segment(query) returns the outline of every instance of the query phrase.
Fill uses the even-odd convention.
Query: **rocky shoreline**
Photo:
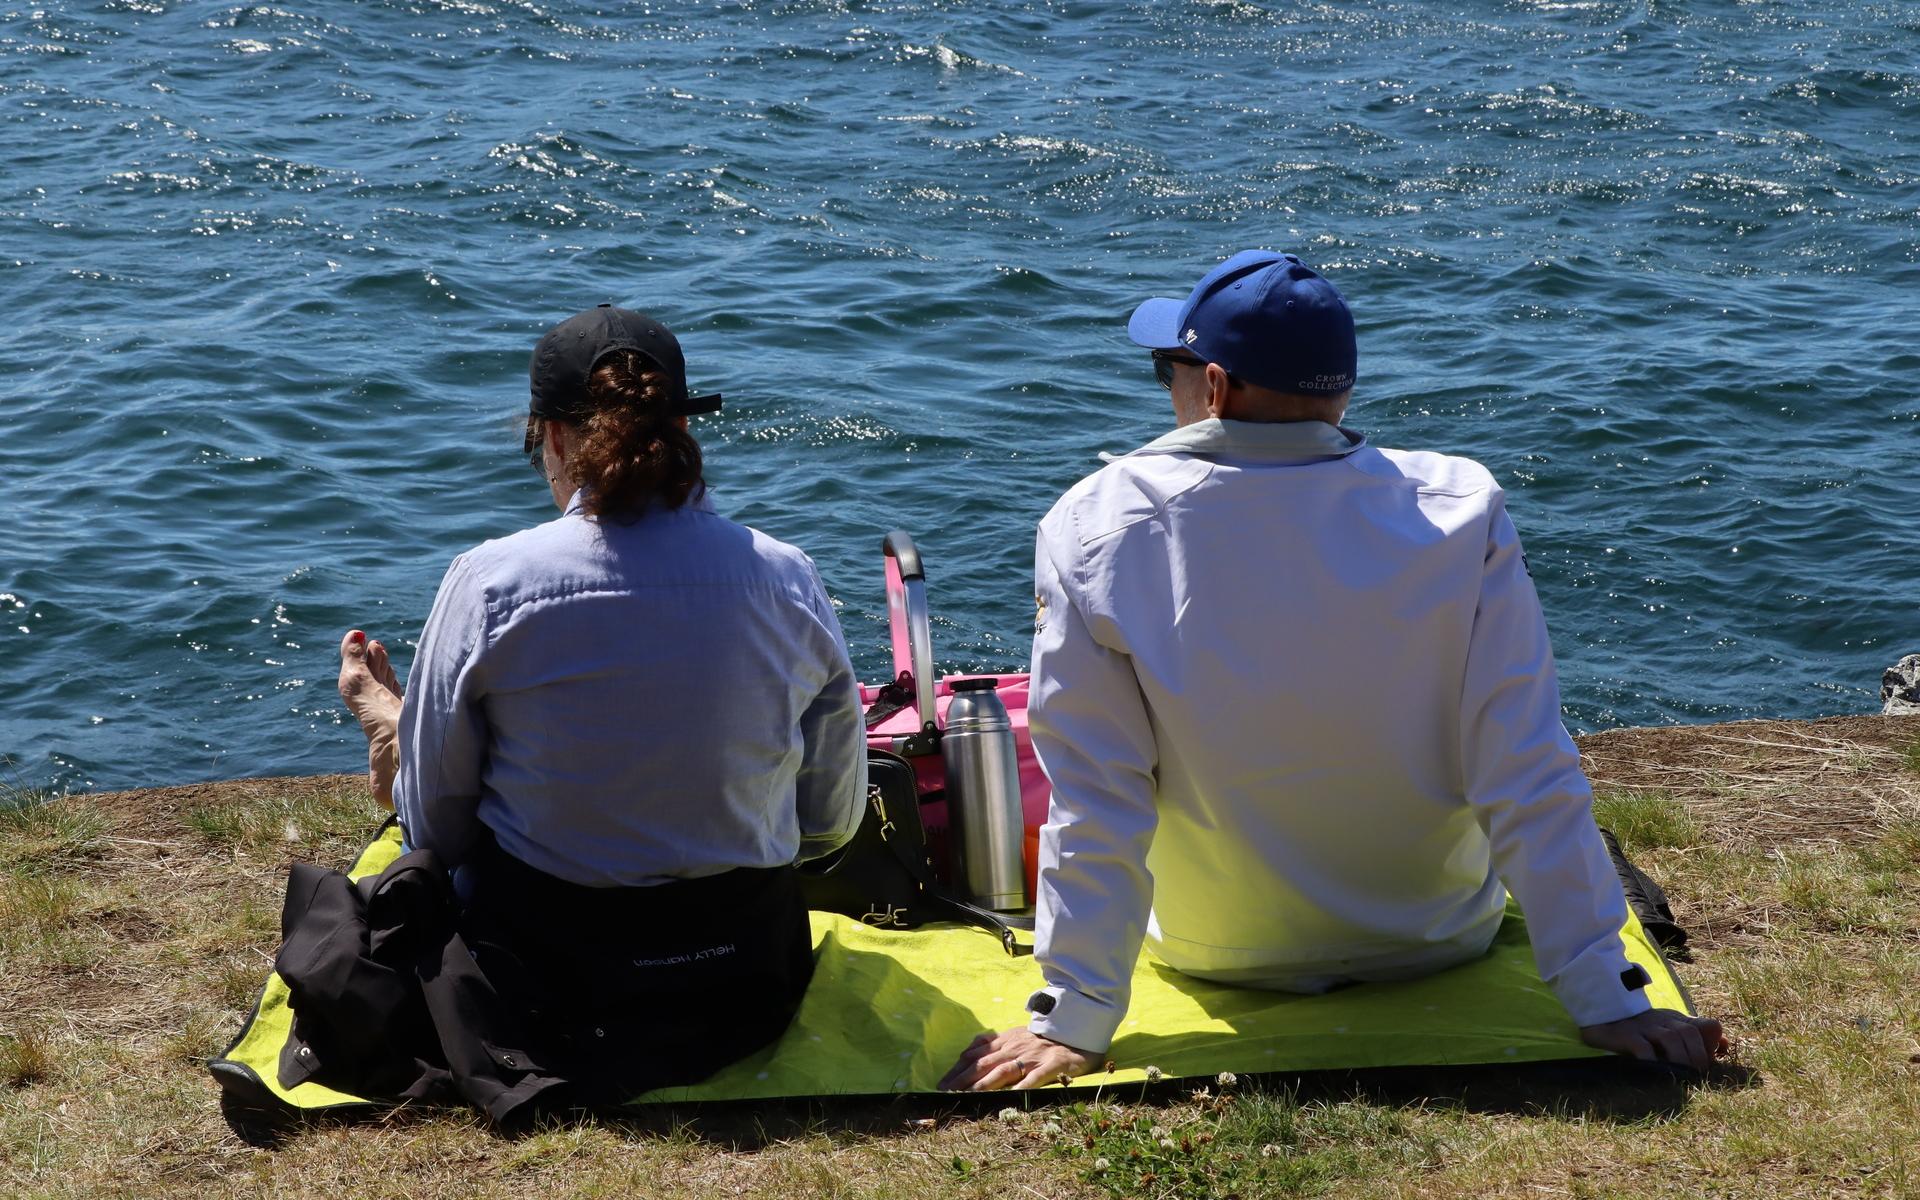
[[[1884,715],[1920,715],[1920,654],[1906,655],[1883,673],[1881,692]]]

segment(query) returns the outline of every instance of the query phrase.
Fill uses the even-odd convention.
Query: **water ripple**
[[[1912,4],[1651,6],[1619,0],[1490,0],[1444,11],[1402,0],[1366,4],[735,3],[616,9],[530,0],[381,0],[356,6],[106,0],[0,13],[0,272],[12,319],[0,333],[9,554],[0,558],[0,630],[15,701],[0,719],[0,751],[22,778],[98,786],[355,766],[355,736],[330,695],[328,655],[346,625],[372,626],[405,651],[452,553],[543,517],[540,488],[517,450],[527,348],[547,322],[602,299],[652,307],[683,332],[695,385],[726,390],[728,411],[698,424],[722,508],[805,546],[821,565],[865,675],[885,670],[876,540],[904,525],[927,549],[945,669],[1023,663],[1033,520],[1105,450],[1126,449],[1166,427],[1166,401],[1120,327],[1139,296],[1180,292],[1207,264],[1245,244],[1294,248],[1338,277],[1361,321],[1362,383],[1351,418],[1381,442],[1473,453],[1504,480],[1555,632],[1570,718],[1577,726],[1865,709],[1881,666],[1917,646],[1910,561],[1920,504],[1898,474],[1919,436],[1920,131]]]

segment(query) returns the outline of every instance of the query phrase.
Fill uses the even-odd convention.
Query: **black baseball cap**
[[[609,353],[621,349],[634,350],[653,363],[666,377],[669,412],[677,417],[720,411],[721,394],[688,396],[683,355],[676,337],[664,325],[650,316],[604,303],[576,315],[549,330],[537,344],[530,362],[530,413],[544,418],[574,421],[584,416],[587,382],[596,365]]]

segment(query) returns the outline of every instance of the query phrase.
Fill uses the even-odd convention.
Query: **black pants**
[[[553,1074],[568,1081],[567,1102],[590,1105],[619,1103],[652,1088],[690,1084],[777,1039],[791,1021],[812,974],[811,933],[792,868],[750,869],[647,887],[607,889],[568,884],[493,848],[469,862],[471,898],[459,924],[471,956],[490,986],[497,1028]]]
[[[290,879],[278,967],[292,994],[294,1030],[282,1062],[283,1085],[309,1078],[370,1098],[467,1101],[504,1124],[537,1112],[618,1104],[652,1088],[690,1084],[777,1039],[796,1011],[813,970],[809,925],[792,869],[745,870],[644,888],[590,888],[559,881],[489,846],[472,860],[471,900],[462,910],[431,851],[406,854],[376,878],[352,885],[342,874],[298,864]]]

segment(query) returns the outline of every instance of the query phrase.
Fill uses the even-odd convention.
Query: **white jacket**
[[[1563,723],[1547,630],[1501,491],[1485,468],[1463,458],[1370,448],[1360,436],[1319,422],[1264,424],[1209,420],[1175,431],[1079,482],[1049,512],[1038,530],[1031,735],[1053,789],[1049,821],[1041,830],[1036,955],[1048,985],[1033,1001],[1032,1031],[1089,1051],[1105,1050],[1123,1019],[1142,938],[1172,967],[1228,979],[1273,974],[1338,980],[1386,965],[1455,963],[1486,949],[1510,890],[1526,914],[1540,973],[1581,1026],[1645,1011],[1618,933],[1627,915],[1620,884],[1590,815],[1591,792]]]

